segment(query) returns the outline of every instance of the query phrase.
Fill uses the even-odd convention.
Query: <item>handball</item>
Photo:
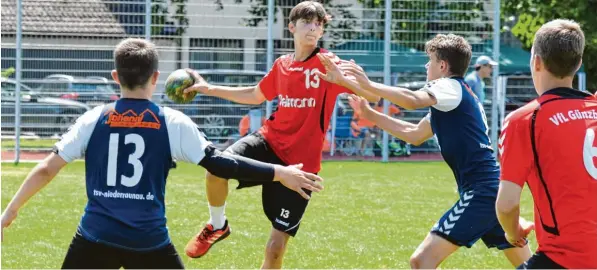
[[[198,92],[192,92],[185,94],[184,91],[187,88],[191,86],[195,83],[194,79],[186,70],[182,69],[178,69],[170,74],[166,80],[165,85],[165,93],[173,102],[178,103],[187,103],[193,100],[197,93]]]

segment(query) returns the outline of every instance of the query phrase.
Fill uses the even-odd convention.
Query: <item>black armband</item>
[[[198,164],[203,167],[212,174],[218,177],[228,179],[242,179],[243,181],[260,182],[270,182],[274,180],[275,172],[274,165],[258,161],[248,158],[220,151],[210,144],[205,150],[205,157]]]

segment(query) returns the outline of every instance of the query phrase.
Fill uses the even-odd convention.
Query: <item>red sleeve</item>
[[[353,91],[349,89],[342,86],[336,84],[332,84],[330,90],[331,88],[331,91],[337,94],[346,93],[353,93]]]
[[[276,87],[276,78],[278,77],[279,59],[278,57],[274,63],[272,67],[269,71],[262,79],[259,83],[258,85],[262,93],[265,97],[266,99],[270,101],[274,99],[275,98],[277,94]]]
[[[518,184],[519,186],[523,187],[532,169],[534,159],[531,146],[530,137],[529,123],[527,119],[518,115],[509,115],[504,121],[502,131],[498,143],[498,147],[501,166],[501,172],[500,179]]]

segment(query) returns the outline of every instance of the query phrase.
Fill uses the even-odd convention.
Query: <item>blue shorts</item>
[[[468,190],[460,194],[460,198],[451,209],[447,211],[433,227],[431,232],[445,239],[458,246],[464,246],[471,248],[480,238],[489,249],[495,247],[501,250],[513,247],[505,238],[505,233],[498,221],[495,209],[495,204],[497,196],[497,188],[489,187],[481,187]]]

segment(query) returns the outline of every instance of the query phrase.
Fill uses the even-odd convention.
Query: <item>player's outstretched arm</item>
[[[328,56],[318,55],[326,69],[326,74],[320,74],[320,77],[327,81],[341,85],[353,91],[358,95],[366,97],[366,95],[384,98],[408,110],[428,107],[437,104],[435,97],[423,91],[412,91],[406,88],[387,86],[386,85],[370,81],[362,67],[351,61],[344,61],[338,65],[332,61]]]
[[[88,111],[78,118],[74,124],[69,129],[67,133],[63,134],[62,139],[55,144],[55,151],[34,167],[16,194],[6,208],[2,215],[1,222],[2,232],[5,227],[9,226],[16,217],[19,210],[27,201],[51,181],[55,176],[67,163],[84,156],[85,150],[94,127],[102,111],[103,106],[97,106],[92,110]]]
[[[238,103],[255,105],[263,103],[266,99],[258,86],[240,87],[232,87],[213,85],[206,82],[196,71],[187,68],[187,72],[194,78],[196,83],[192,86],[185,89],[184,93],[188,93],[194,91],[203,94],[223,98]]]
[[[36,194],[52,180],[55,176],[67,163],[67,162],[58,155],[53,153],[52,152],[49,156],[32,169],[15,195],[7,206],[1,218],[2,239],[3,237],[3,229],[9,226],[15,219],[20,208],[32,197]]]
[[[202,166],[211,173],[221,178],[230,179],[242,179],[246,181],[265,182],[278,181],[290,189],[302,195],[306,199],[310,199],[303,189],[318,192],[322,190],[321,182],[322,178],[313,174],[301,171],[302,165],[286,166],[286,167],[262,162],[218,150],[206,138],[193,121],[187,116],[178,111],[165,107],[164,109],[172,158],[176,160],[188,162]]]
[[[379,127],[396,137],[412,145],[419,145],[421,144],[433,136],[433,132],[429,120],[426,118],[422,119],[417,125],[402,120],[396,119],[372,109],[366,100],[355,95],[351,95],[349,98],[349,104],[358,114],[375,123]]]
[[[325,74],[318,70],[314,70],[314,74],[327,81],[344,87],[351,90],[355,94],[365,98],[370,102],[377,102],[381,99],[379,96],[365,90],[359,86],[359,83],[356,79],[344,76],[342,74],[340,67],[349,63],[355,64],[352,62],[341,60],[340,65],[335,64],[332,59],[329,58],[332,56],[325,56],[318,52],[317,56],[320,60],[326,70]],[[339,60],[336,56],[334,60]]]
[[[500,181],[499,189],[496,204],[496,212],[498,220],[505,232],[507,241],[515,246],[522,247],[526,245],[526,238],[530,232],[534,229],[534,224],[525,220],[520,217],[520,208],[519,206],[522,189],[522,187],[515,183],[508,181]]]
[[[208,146],[205,151],[206,155],[199,164],[212,174],[219,177],[227,179],[242,179],[246,181],[263,182],[279,181],[285,186],[298,193],[306,199],[310,198],[303,189],[319,192],[323,189],[321,183],[323,179],[316,175],[299,170],[302,168],[302,164],[287,166],[276,165],[262,162],[248,158],[219,151],[212,146]]]

